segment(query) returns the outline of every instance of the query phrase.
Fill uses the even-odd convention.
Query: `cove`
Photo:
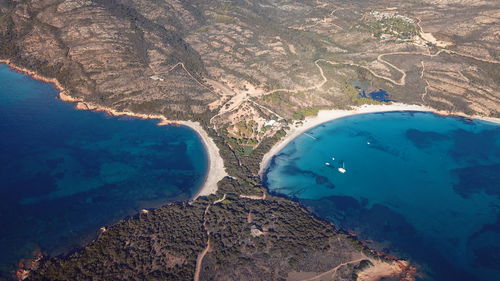
[[[73,105],[56,99],[58,92],[51,84],[40,82],[0,64],[0,269],[0,279],[10,279],[19,259],[32,257],[35,250],[52,255],[67,253],[94,238],[101,226],[108,225],[128,216],[137,214],[140,209],[155,207],[170,201],[190,200],[202,185],[208,169],[208,158],[201,139],[196,132],[185,126],[157,126],[155,121],[124,117],[113,117],[97,112],[75,110]]]
[[[271,160],[264,174],[264,183],[271,193],[284,195],[301,203],[317,215],[333,222],[341,229],[355,233],[373,248],[408,259],[417,264],[421,280],[453,281],[462,280],[497,280],[500,273],[500,125],[492,123],[455,117],[444,117],[424,112],[391,112],[357,115],[334,120],[309,130],[292,141]],[[339,171],[343,166],[345,173]]]

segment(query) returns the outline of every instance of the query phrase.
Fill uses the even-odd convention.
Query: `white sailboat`
[[[340,173],[345,173],[346,171],[344,161],[342,167],[339,167],[338,170]]]

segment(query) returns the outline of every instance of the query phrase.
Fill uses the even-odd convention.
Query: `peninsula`
[[[269,160],[296,136],[319,124],[348,115],[392,111],[425,111],[498,121],[500,109],[497,48],[498,4],[494,1],[378,1],[374,2],[330,1],[236,1],[54,0],[0,1],[0,59],[13,68],[58,87],[61,100],[75,103],[75,108],[158,120],[160,125],[181,124],[194,129],[204,142],[210,165],[205,183],[190,202],[171,203],[105,227],[93,242],[65,256],[43,258],[18,270],[17,278],[31,280],[87,280],[91,279],[154,280],[322,280],[392,280],[414,280],[416,268],[411,262],[371,249],[356,237],[313,215],[298,203],[268,193],[262,183],[261,174]],[[379,100],[372,94],[382,90],[388,93],[390,100]]]

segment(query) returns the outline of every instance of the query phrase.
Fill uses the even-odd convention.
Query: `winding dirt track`
[[[496,64],[500,64],[499,61],[490,60],[478,58],[473,56],[446,49],[442,49],[433,54],[428,49],[428,53],[420,52],[394,52],[377,55],[377,61],[393,69],[401,74],[400,78],[396,80],[390,77],[379,74],[373,70],[366,66],[350,62],[337,62],[325,59],[319,59],[314,62],[315,66],[318,68],[322,81],[310,87],[301,87],[293,89],[281,88],[262,93],[263,96],[279,92],[283,92],[296,93],[302,91],[309,91],[319,89],[328,82],[328,78],[324,74],[323,68],[319,65],[319,61],[333,65],[347,65],[364,69],[371,73],[375,77],[385,80],[395,85],[401,86],[405,86],[407,73],[402,69],[384,59],[385,56],[394,55],[416,55],[428,57],[433,57],[438,56],[442,53],[452,54],[471,58],[482,61]],[[228,94],[232,94],[232,98],[229,100],[222,106],[220,111],[210,119],[210,123],[212,123],[213,119],[225,113],[231,112],[239,107],[243,102],[248,101],[252,102],[254,105],[266,110],[275,115],[280,119],[284,119],[274,111],[252,100],[243,93],[237,94],[230,90]],[[428,82],[424,77],[425,68],[422,59],[422,69],[421,78],[425,81],[426,85],[424,93],[422,95],[422,101],[425,103],[424,99],[427,94],[427,88],[430,86]],[[225,105],[232,101],[230,108],[225,109]],[[420,26],[419,27],[422,33],[423,32]],[[228,91],[227,88],[222,91]]]
[[[211,249],[210,238],[210,233],[207,229],[207,234],[208,238],[207,241],[207,245],[203,251],[198,255],[196,263],[196,267],[194,276],[193,280],[195,281],[199,281],[199,277],[200,277],[202,263],[205,256]],[[203,225],[206,230],[206,216],[208,214],[210,206],[217,204],[225,200],[226,198],[226,194],[224,194],[222,198],[214,201],[212,204],[208,204],[204,212],[204,220]]]
[[[500,65],[500,61],[479,58],[474,56],[447,49],[442,49],[434,54],[430,54],[430,48],[427,53],[419,52],[393,52],[378,55],[376,60],[400,73],[401,77],[397,80],[377,73],[373,70],[366,66],[350,62],[337,62],[324,59],[317,59],[314,63],[318,69],[323,81],[309,87],[301,87],[294,89],[288,89],[284,88],[276,89],[264,93],[261,95],[267,95],[278,92],[287,92],[294,93],[302,91],[308,91],[318,89],[325,85],[328,81],[319,62],[323,62],[335,65],[348,65],[365,69],[376,77],[387,81],[396,85],[402,86],[406,86],[406,72],[383,58],[386,56],[393,55],[418,55],[432,57],[437,56],[443,52],[470,58],[477,60]],[[225,96],[232,97],[220,107],[219,112],[210,119],[208,123],[213,124],[213,119],[225,113],[231,112],[240,107],[240,105],[247,101],[258,107],[267,111],[281,119],[285,119],[269,108],[260,104],[253,100],[245,93],[241,93],[237,94],[224,84],[218,81],[213,81],[212,85],[222,91]],[[200,85],[212,92],[214,91],[196,78],[187,70],[183,62],[179,62],[172,67],[170,71],[181,65],[188,75]],[[424,78],[424,65],[422,60],[422,72],[421,76],[426,84],[425,90],[421,98],[425,104],[425,98],[429,85],[428,81]],[[424,34],[423,28],[420,26],[421,21],[418,17],[416,23],[420,34]],[[328,15],[331,16],[337,11],[344,8],[336,8]],[[323,22],[329,17],[325,16]],[[319,24],[315,23],[313,26]]]
[[[206,247],[198,256],[196,264],[196,268],[193,281],[199,281],[200,274],[201,270],[201,266],[203,261],[203,259],[207,253],[211,250],[210,242],[210,238],[208,238]]]
[[[470,58],[481,61],[490,63],[499,64],[500,64],[500,61],[487,59],[475,57],[475,56],[459,52],[451,50],[444,50],[444,49],[439,52],[443,51],[447,53],[453,54],[461,56]],[[421,34],[427,33],[423,31],[423,29],[420,24],[421,23],[421,19],[419,18],[417,18],[416,24],[418,27],[420,31],[420,35]],[[430,43],[434,43],[436,42],[432,42]],[[422,35],[421,36],[423,39]]]
[[[265,200],[266,198],[266,194],[264,191],[263,195],[259,196],[255,195],[246,195],[240,194],[239,197],[242,198],[250,199],[255,200]]]
[[[328,271],[322,273],[312,278],[306,279],[302,281],[318,281],[323,280],[322,278],[327,276],[327,275],[331,274],[330,278],[327,279],[329,280],[333,280],[333,278],[337,272],[340,267],[353,263],[355,263],[362,262],[360,261],[367,259],[365,258],[360,258],[358,259],[342,263]]]

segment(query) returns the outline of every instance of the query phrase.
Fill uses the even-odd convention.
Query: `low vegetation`
[[[361,97],[357,89],[353,86],[349,84],[345,84],[343,91],[345,95],[345,96],[349,98],[353,104],[357,105],[370,104],[381,104],[381,102],[365,97]]]

